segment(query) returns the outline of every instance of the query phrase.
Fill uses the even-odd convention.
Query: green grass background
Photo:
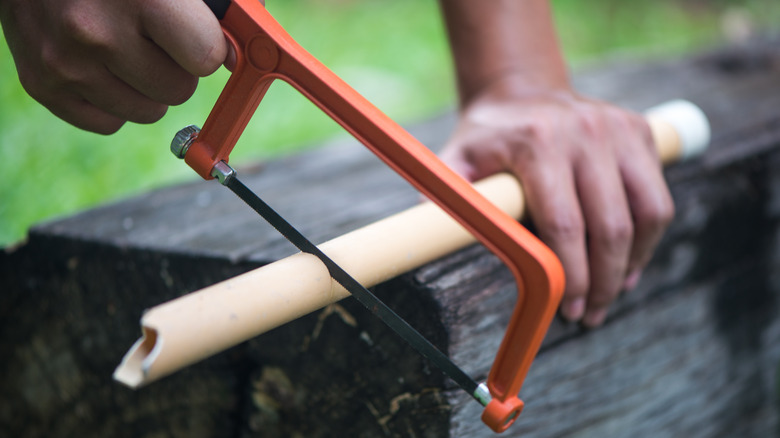
[[[150,125],[127,125],[110,137],[83,132],[60,121],[26,95],[19,84],[10,54],[4,42],[0,46],[0,174],[0,247],[22,240],[31,224],[169,184],[195,178],[194,172],[167,151],[171,137],[184,125],[203,123],[228,76],[224,70],[202,80],[194,97],[183,105],[171,109],[160,122]],[[268,8],[301,44],[398,122],[405,123],[440,112],[454,104],[455,98],[448,46],[435,0],[268,0]],[[690,0],[553,0],[556,21],[567,56],[574,66],[618,51],[654,56],[670,56],[723,41],[722,24],[726,11],[739,11],[759,28],[780,28],[780,3],[775,0],[716,1]],[[337,133],[341,129],[283,83],[273,85],[231,157],[234,162],[261,160],[295,152]]]

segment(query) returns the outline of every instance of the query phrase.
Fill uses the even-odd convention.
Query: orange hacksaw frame
[[[450,214],[505,263],[514,275],[518,290],[518,300],[487,380],[492,399],[483,411],[482,420],[496,432],[504,431],[515,421],[523,406],[518,393],[558,307],[564,288],[564,270],[553,252],[514,219],[485,199],[465,180],[446,166],[427,148],[369,102],[295,42],[258,0],[232,0],[220,21],[225,34],[235,51],[236,61],[232,74],[201,131],[186,153],[185,160],[202,178],[211,179],[212,168],[221,161],[228,161],[229,155],[265,93],[275,79],[284,80],[309,99],[425,195]]]

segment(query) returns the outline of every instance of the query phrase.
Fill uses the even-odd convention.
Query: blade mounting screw
[[[197,137],[200,131],[199,127],[195,125],[188,125],[180,130],[174,137],[170,146],[171,152],[178,158],[183,159],[191,145]]]

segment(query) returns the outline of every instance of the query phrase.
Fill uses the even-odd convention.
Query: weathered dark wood
[[[292,248],[219,184],[197,182],[158,191],[33,228],[26,244],[0,255],[0,275],[4,280],[0,310],[0,436],[252,436],[275,437],[363,436],[472,437],[493,435],[478,421],[481,409],[351,299],[252,340],[137,392],[111,382],[110,373],[138,334],[138,319],[145,308],[294,252]],[[687,97],[704,107],[713,122],[714,140],[710,153],[698,161],[676,166],[666,172],[679,212],[639,288],[619,301],[604,328],[590,332],[556,321],[521,393],[527,409],[506,436],[770,436],[779,432],[776,398],[780,335],[777,294],[780,286],[780,87],[780,43],[769,41],[678,60],[643,62],[618,59],[576,76],[580,90],[638,109],[672,98]],[[343,138],[321,149],[240,172],[248,184],[315,241],[323,241],[414,204],[418,194],[353,141]],[[507,270],[482,248],[472,247],[375,288],[377,293],[478,379],[486,376],[516,295]],[[445,141],[455,118],[447,115],[413,128],[413,134],[435,149]]]
[[[780,192],[778,174],[780,154],[774,153],[763,160],[726,166],[672,187],[679,213],[639,288],[618,303],[606,328],[589,333],[556,321],[521,393],[529,404],[514,431],[519,436],[702,436],[773,436],[777,426],[776,379],[780,357],[780,323],[777,319],[780,258],[777,247]],[[484,341],[498,339],[504,320],[485,327],[485,312],[510,300],[512,293],[509,277],[495,260],[474,248],[474,258],[456,262],[445,260],[417,272],[447,309],[459,309],[458,314],[444,313],[445,326],[450,327],[450,348],[461,363],[484,364],[492,345],[484,346]],[[459,426],[453,436],[490,436],[468,420],[479,412],[461,393],[452,392],[453,423]],[[480,266],[480,272],[463,274],[464,268],[453,269],[449,263]],[[488,369],[478,366],[471,371],[483,376]],[[475,337],[475,327],[484,327]]]

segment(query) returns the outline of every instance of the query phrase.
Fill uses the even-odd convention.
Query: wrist
[[[507,105],[514,106],[522,102],[530,106],[542,104],[547,105],[557,101],[559,105],[569,106],[582,98],[573,88],[567,78],[563,80],[553,80],[549,77],[540,79],[522,72],[512,72],[484,81],[479,88],[475,88],[470,92],[460,91],[460,111],[465,112],[480,107],[499,107]]]
[[[558,43],[548,0],[491,0],[487,2],[475,2],[471,0],[442,0],[441,3],[448,29],[461,104],[465,106],[475,97],[483,94],[487,88],[498,90],[508,95],[517,94],[524,95],[535,90],[550,90],[571,89],[566,64]]]
[[[462,87],[459,91],[461,107],[466,107],[477,101],[487,100],[492,101],[498,101],[535,98],[540,96],[551,97],[549,96],[569,97],[576,95],[565,71],[550,74],[531,68],[530,69],[518,70],[496,74],[495,76],[483,79],[479,84],[472,84],[467,88]]]

